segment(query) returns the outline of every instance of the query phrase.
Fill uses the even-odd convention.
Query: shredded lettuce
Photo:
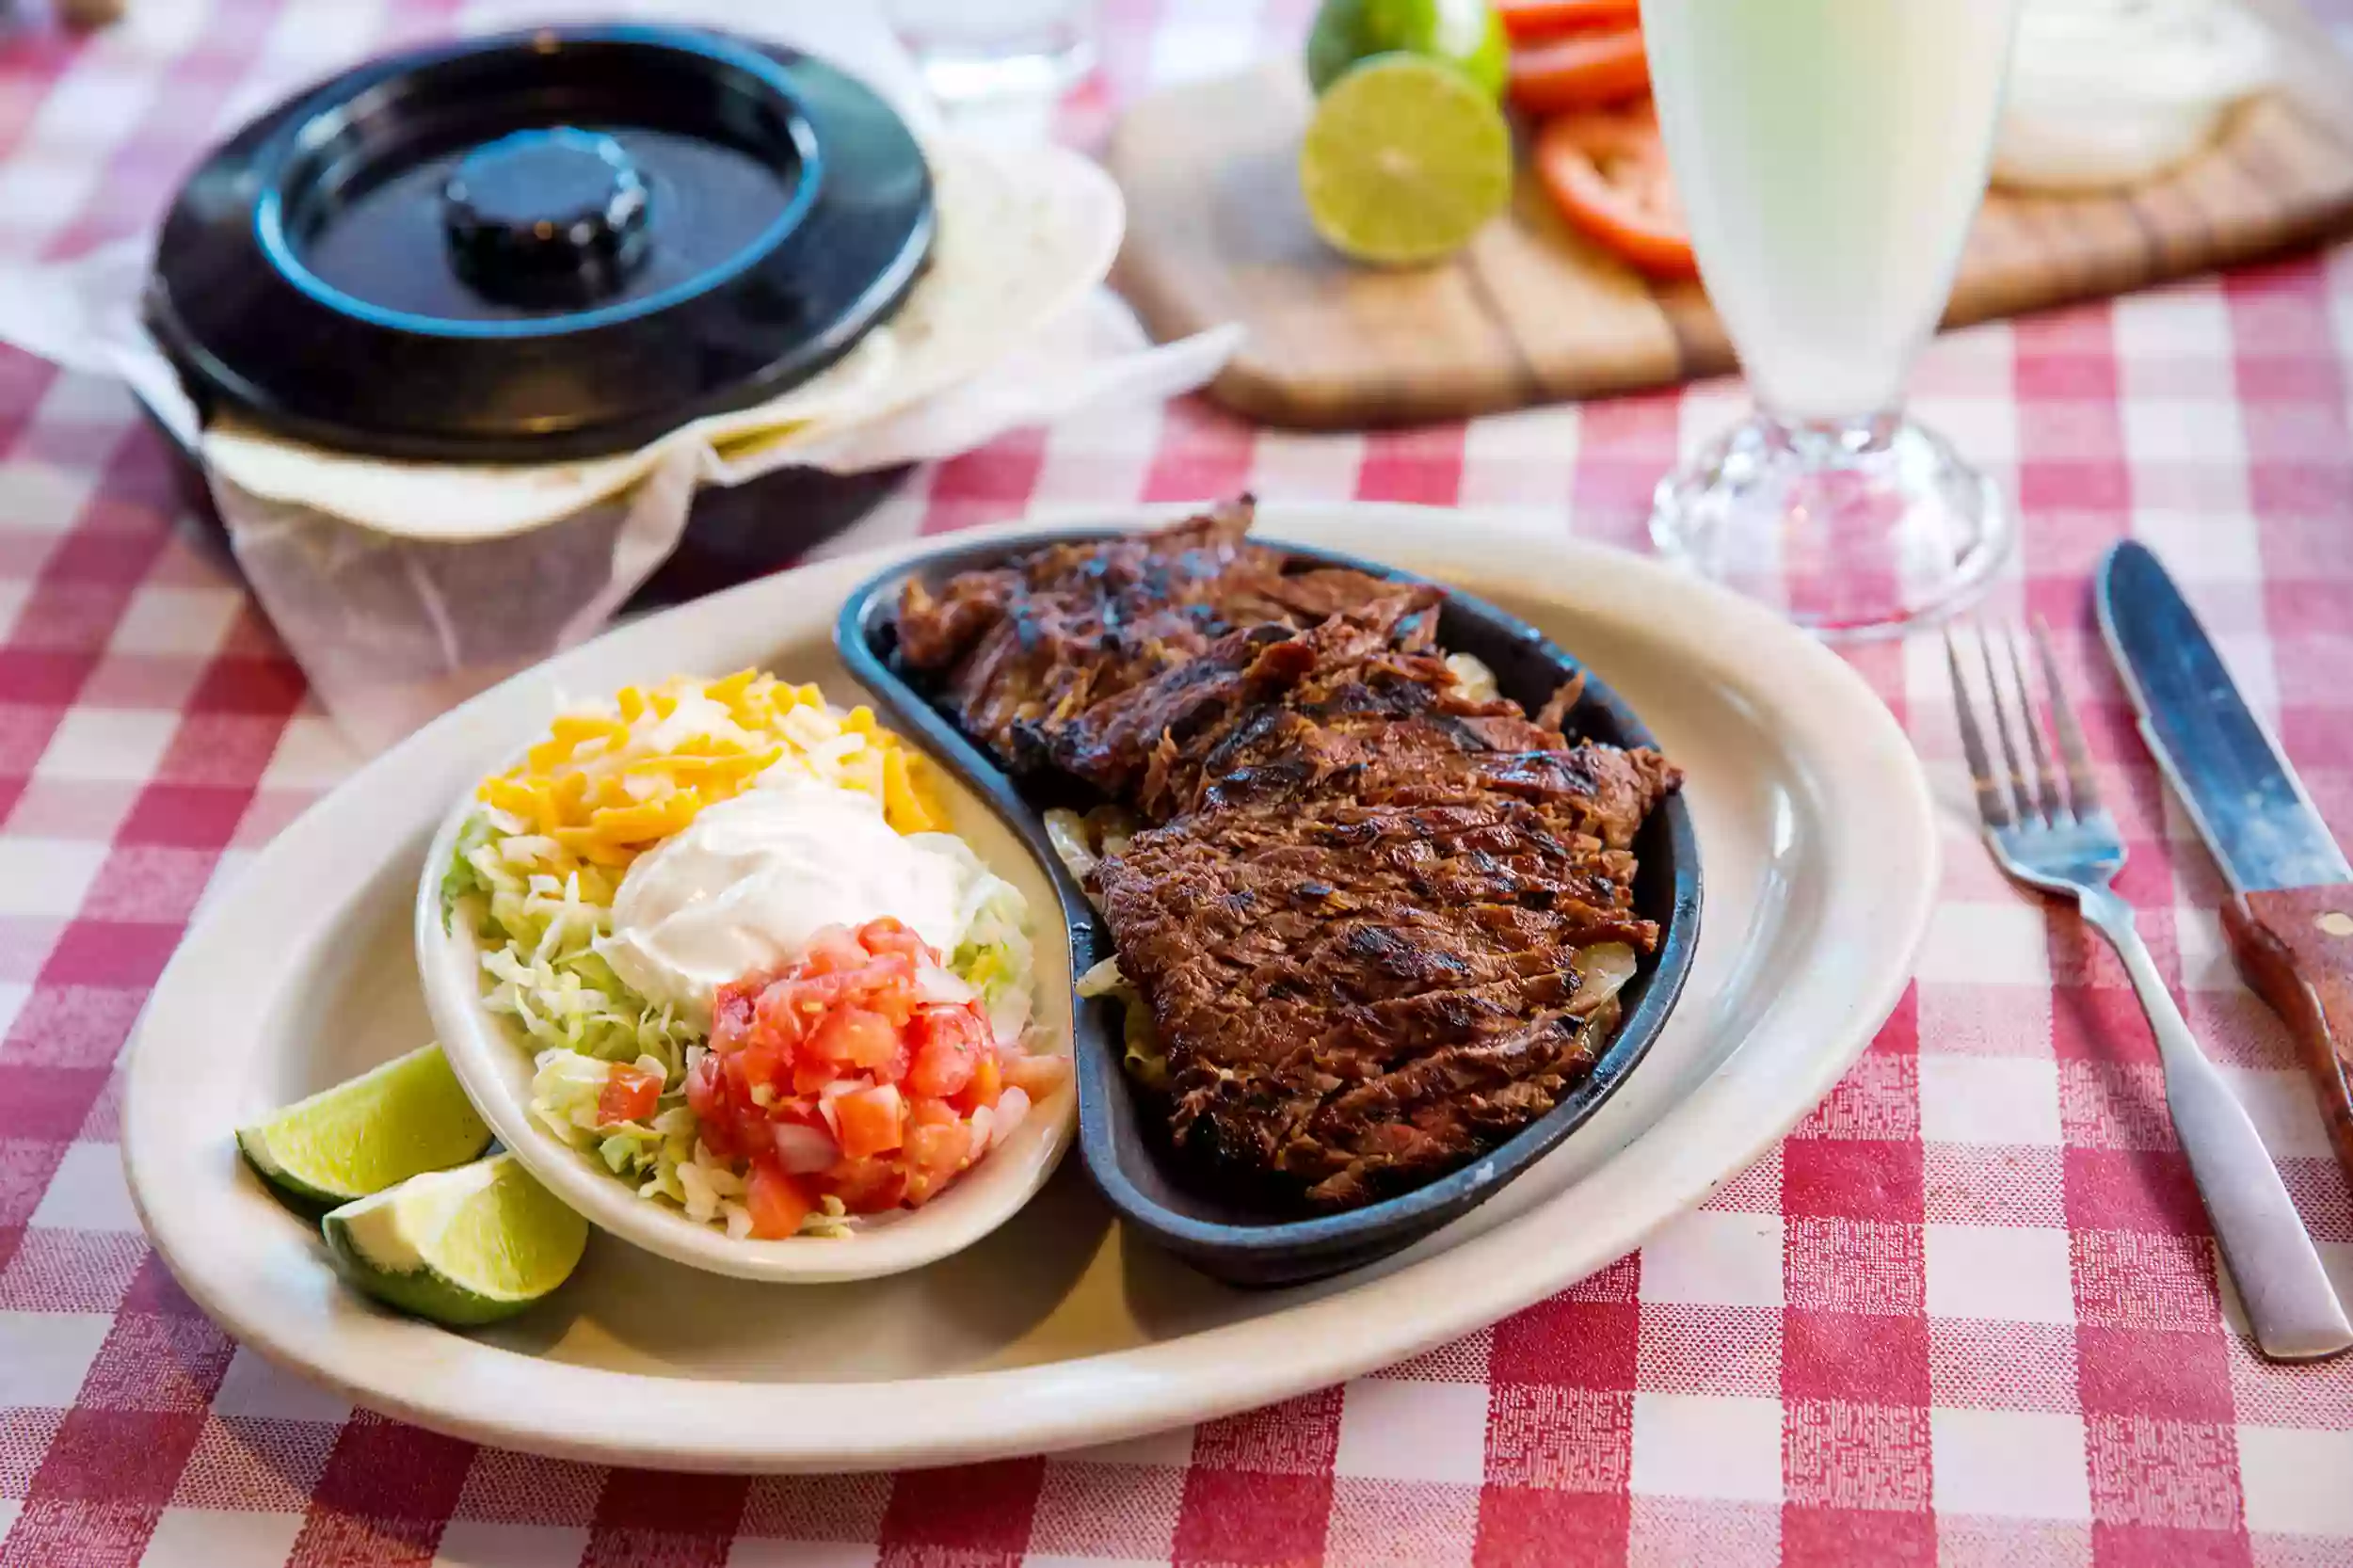
[[[492,889],[472,861],[475,852],[489,844],[497,830],[485,813],[475,812],[461,826],[450,864],[446,869],[440,884],[440,897],[444,924],[448,922],[460,900],[472,894],[488,895]]]
[[[698,1139],[696,1119],[680,1092],[665,1091],[650,1119],[600,1125],[599,1112],[604,1087],[617,1064],[552,1047],[537,1054],[532,1088],[531,1113],[571,1146],[594,1152],[610,1172],[636,1186],[640,1197],[665,1197],[700,1224],[723,1224],[737,1240],[749,1235],[750,1214],[744,1203],[744,1176],[717,1157]],[[803,1222],[799,1235],[836,1237],[851,1235],[846,1208],[839,1198],[827,1194]],[[658,1069],[661,1063],[648,1055],[633,1064],[647,1072]]]
[[[541,1050],[536,1058],[531,1111],[544,1125],[573,1146],[594,1150],[615,1175],[648,1176],[665,1153],[674,1160],[692,1155],[696,1123],[680,1092],[664,1092],[653,1116],[646,1120],[600,1125],[600,1098],[616,1064],[584,1056],[558,1047]],[[662,1062],[648,1054],[632,1064],[649,1073],[662,1071]]]
[[[962,939],[948,956],[947,968],[982,992],[984,1006],[996,1037],[1009,1045],[1018,1042],[1029,1026],[1033,1003],[1033,951],[1025,926],[1026,904],[1017,889],[992,875],[989,888],[967,926]]]
[[[460,902],[473,904],[489,1008],[512,1017],[535,1046],[558,1048],[606,1062],[629,1062],[649,1056],[661,1066],[666,1089],[682,1085],[683,1052],[699,1035],[666,1008],[657,1008],[621,983],[593,944],[610,930],[611,908],[589,894],[577,872],[561,881],[545,872],[526,874],[504,853],[517,835],[503,835],[496,815],[486,810],[468,822],[441,887],[446,909],[454,913]]]
[[[945,955],[946,968],[983,993],[984,1006],[996,1037],[1010,1046],[1018,1043],[1030,1024],[1033,1003],[1033,951],[1028,930],[1028,903],[1019,889],[989,869],[962,839],[944,834],[916,836],[959,861],[967,874],[958,917],[958,933]]]

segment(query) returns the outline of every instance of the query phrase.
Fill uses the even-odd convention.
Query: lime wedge
[[[386,1189],[422,1172],[443,1169],[476,1159],[490,1143],[489,1129],[469,1101],[438,1045],[430,1045],[238,1129],[236,1142],[248,1164],[293,1207],[312,1214]]]
[[[1358,260],[1392,264],[1435,262],[1458,249],[1509,201],[1513,164],[1509,131],[1497,104],[1452,67],[1418,56],[1393,53],[1366,59],[1339,77],[1319,102],[1300,152],[1300,180],[1308,213],[1318,233],[1339,250]]]
[[[1312,88],[1321,94],[1353,64],[1381,53],[1403,52],[1447,62],[1464,72],[1494,98],[1500,96],[1507,75],[1508,41],[1500,18],[1487,0],[1321,0],[1309,33],[1305,60]]]
[[[587,1222],[550,1194],[505,1151],[455,1170],[431,1172],[335,1209],[321,1222],[327,1244],[350,1281],[366,1293],[401,1311],[449,1326],[480,1325],[515,1315],[547,1295],[567,1279],[584,1255]]]

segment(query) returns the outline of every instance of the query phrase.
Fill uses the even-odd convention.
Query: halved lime
[[[1499,97],[1507,75],[1508,40],[1499,17],[1488,0],[1322,0],[1307,40],[1305,62],[1311,87],[1321,94],[1354,63],[1376,55],[1401,51],[1449,63],[1465,73],[1492,98]]]
[[[1435,262],[1458,249],[1509,202],[1513,179],[1510,133],[1498,105],[1455,69],[1416,56],[1394,54],[1366,59],[1343,74],[1320,100],[1302,146],[1299,168],[1303,194],[1315,230],[1335,248],[1358,260],[1392,264]]]
[[[457,1169],[427,1173],[333,1210],[321,1223],[330,1251],[353,1285],[390,1306],[446,1326],[473,1326],[513,1316],[549,1294],[568,1278],[584,1254],[587,1222],[547,1192],[505,1151]]]
[[[458,1165],[478,1158],[489,1144],[491,1132],[468,1099],[438,1045],[429,1045],[237,1130],[240,1152],[260,1176],[296,1208],[312,1214],[386,1189],[420,1173]]]

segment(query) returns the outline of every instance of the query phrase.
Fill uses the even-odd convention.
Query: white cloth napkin
[[[944,457],[1084,408],[1164,400],[1206,383],[1235,347],[1239,328],[1153,347],[1117,296],[1098,286],[1060,311],[1021,345],[977,372],[908,403],[821,424],[784,442],[742,449],[712,440],[664,439],[624,489],[589,499],[555,520],[465,539],[422,536],[397,520],[404,514],[330,461],[257,493],[211,468],[212,492],[243,570],[328,711],[359,745],[374,752],[490,683],[595,633],[679,543],[695,492],[702,484],[733,485],[791,465],[846,474]],[[121,377],[185,446],[202,443],[196,412],[136,317],[152,237],[53,265],[0,267],[0,340],[70,368]],[[627,8],[641,18],[710,23],[788,41],[861,76],[933,146],[949,136],[910,60],[872,7],[824,0],[776,0],[755,9],[687,0],[655,0]],[[568,14],[564,7],[529,1],[471,8],[468,31],[496,31]],[[466,481],[445,470],[432,476],[437,487]],[[483,509],[495,515],[504,498],[484,493]]]

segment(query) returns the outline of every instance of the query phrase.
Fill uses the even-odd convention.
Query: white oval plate
[[[1685,769],[1709,888],[1701,952],[1679,1008],[1644,1063],[1591,1123],[1522,1179],[1439,1235],[1369,1270],[1287,1291],[1230,1291],[1120,1236],[1074,1161],[997,1232],[938,1265],[881,1280],[813,1288],[710,1277],[599,1235],[566,1288],[514,1322],[465,1336],[391,1316],[338,1285],[313,1232],[274,1203],[236,1160],[232,1127],[413,1046],[430,1033],[408,939],[417,863],[446,803],[563,697],[604,692],[651,668],[720,671],[756,663],[845,692],[826,634],[843,597],[888,556],[848,557],[755,583],[609,633],[471,702],[385,755],[284,832],[202,917],[156,989],[130,1059],[122,1141],[131,1187],[157,1247],[196,1300],[234,1335],[362,1404],[455,1434],[579,1460],[715,1470],[834,1470],[959,1462],[1113,1440],[1287,1398],[1415,1354],[1533,1303],[1614,1259],[1755,1160],[1837,1081],[1898,999],[1933,898],[1937,854],[1928,788],[1900,729],[1865,683],[1834,656],[1760,609],[1645,560],[1466,513],[1343,504],[1263,507],[1262,533],[1406,566],[1480,591],[1548,631],[1626,698]]]
[[[502,1143],[556,1196],[613,1236],[692,1268],[745,1280],[810,1284],[874,1278],[929,1265],[975,1242],[1017,1212],[1050,1177],[1070,1144],[1076,1124],[1077,1084],[1066,1081],[947,1191],[920,1208],[857,1221],[857,1234],[846,1239],[737,1240],[669,1205],[642,1198],[592,1154],[558,1139],[529,1112],[534,1057],[516,1031],[483,1005],[478,944],[462,917],[454,929],[443,924],[440,884],[472,805],[470,786],[461,787],[420,864],[414,900],[413,949],[432,1029],[472,1101]],[[1052,885],[1023,843],[943,768],[935,775],[952,827],[991,869],[1017,888],[1028,902],[1034,936],[1036,1021],[1045,1040],[1066,1058],[1071,1050],[1071,972],[1068,936]],[[553,714],[551,709],[514,738],[483,771],[507,765]],[[617,683],[653,684],[677,673],[728,674],[658,664],[642,668]],[[829,699],[842,698],[841,682],[825,682]]]

